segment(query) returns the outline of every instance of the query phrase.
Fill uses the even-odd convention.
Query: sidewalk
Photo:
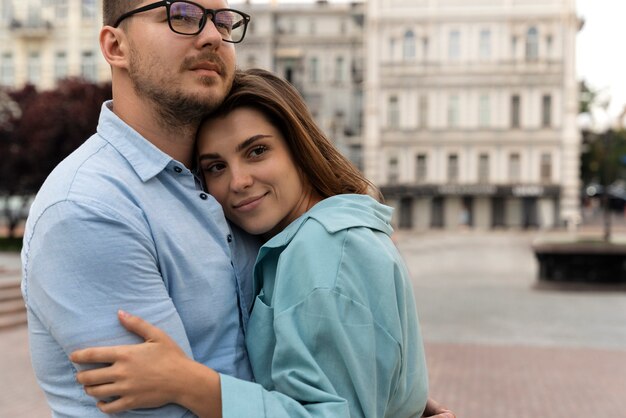
[[[553,418],[571,418],[604,416],[625,417],[626,406],[626,289],[541,288],[536,281],[536,262],[530,246],[538,232],[452,232],[438,231],[425,233],[398,233],[397,242],[411,272],[425,342],[432,397],[456,411],[458,418],[532,418],[546,416]],[[0,333],[0,417],[35,418],[50,416],[43,394],[37,386],[30,366],[26,326]],[[0,254],[0,279],[9,271],[19,270],[19,256]]]

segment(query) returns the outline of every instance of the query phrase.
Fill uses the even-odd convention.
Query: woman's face
[[[262,113],[251,108],[239,108],[224,116],[207,120],[200,129],[197,145],[200,165],[209,191],[223,207],[226,217],[249,233],[257,235],[263,235],[268,238],[276,234],[320,200],[312,195],[310,186],[304,183],[299,171],[294,164],[285,140],[277,128],[272,125]]]

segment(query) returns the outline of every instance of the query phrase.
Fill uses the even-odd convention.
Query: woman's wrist
[[[190,410],[200,418],[222,418],[221,386],[219,373],[207,367],[202,364],[189,359],[189,363],[185,365],[184,381],[182,387],[177,391],[176,403]]]

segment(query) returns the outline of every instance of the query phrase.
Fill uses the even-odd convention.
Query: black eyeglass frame
[[[244,24],[243,32],[240,40],[235,41],[222,38],[223,41],[231,43],[238,43],[242,42],[245,36],[251,17],[247,14],[238,10],[226,8],[218,9],[206,9],[203,6],[192,1],[182,0],[177,0],[173,1],[169,0],[164,0],[149,4],[122,14],[113,25],[116,29],[123,20],[135,14],[155,9],[159,7],[166,7],[168,25],[173,32],[178,34],[185,35],[194,36],[200,33],[204,28],[208,20],[214,21],[215,15],[219,12],[226,11],[239,13],[244,19],[236,24]],[[203,16],[200,22],[198,29],[195,33],[183,33],[174,29],[171,23],[170,16],[170,8],[173,3],[186,3],[194,5],[203,11]],[[206,17],[210,15],[210,20]]]

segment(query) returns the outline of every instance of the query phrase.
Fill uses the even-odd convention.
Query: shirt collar
[[[97,129],[98,134],[109,143],[126,159],[144,183],[154,177],[166,168],[173,160],[171,157],[160,150],[117,116],[112,110],[113,105],[113,101],[108,101],[103,104]]]
[[[390,221],[391,221],[392,208],[379,203],[367,195],[342,194],[329,197],[314,205],[311,209],[294,221],[283,230],[264,244],[262,248],[279,248],[288,245],[303,224],[310,218],[317,220],[331,234],[354,227],[365,227],[382,232],[390,236],[393,232]]]

